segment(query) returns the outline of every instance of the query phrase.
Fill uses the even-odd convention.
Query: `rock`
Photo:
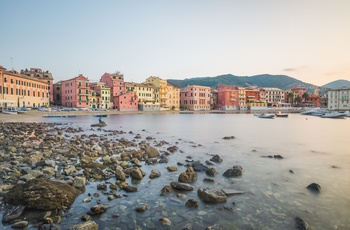
[[[148,206],[146,205],[145,205],[135,208],[135,211],[138,212],[145,212],[148,208]]]
[[[223,160],[219,155],[215,155],[209,160],[216,163],[221,163]]]
[[[137,167],[135,167],[131,170],[130,175],[133,179],[135,179],[139,180],[143,178],[143,174],[141,170]]]
[[[161,173],[157,170],[152,169],[150,174],[149,177],[151,179],[157,178],[161,176]]]
[[[214,162],[207,160],[204,162],[208,165],[212,165],[212,166],[216,165]]]
[[[184,183],[191,183],[196,180],[197,180],[197,174],[191,166],[187,168],[186,172],[181,173],[178,178],[178,181]]]
[[[65,169],[64,168],[65,175],[68,175],[76,171],[76,170],[75,166],[70,166],[72,167],[69,167]]]
[[[126,177],[125,173],[120,169],[116,169],[115,174],[116,180],[125,181]]]
[[[87,221],[80,224],[74,225],[68,229],[72,230],[98,230],[98,224],[97,226],[96,222],[92,221]]]
[[[206,171],[206,174],[209,176],[215,176],[216,172],[216,169],[212,167],[210,169],[209,167]]]
[[[14,205],[24,205],[27,209],[42,210],[49,210],[58,209],[71,206],[75,199],[81,192],[74,187],[67,184],[59,182],[46,179],[34,179],[29,181],[24,184],[18,184],[9,191],[4,197],[4,202]]]
[[[44,224],[40,225],[38,229],[41,230],[60,230],[62,229],[60,225],[56,224]]]
[[[103,213],[106,212],[107,208],[106,206],[98,204],[99,205],[96,205],[90,208],[90,211],[87,213],[90,215],[98,215]]]
[[[178,170],[177,167],[173,166],[168,166],[167,169],[169,172],[173,172]]]
[[[170,146],[172,147],[168,147],[167,150],[171,153],[173,153],[178,150],[178,147],[176,146]]]
[[[311,184],[307,186],[307,190],[308,189],[314,192],[320,192],[321,188],[321,186],[319,184],[315,183],[311,183]]]
[[[160,218],[159,221],[162,225],[165,225],[170,226],[171,225],[171,221],[167,218],[163,217],[164,218]]]
[[[17,222],[11,225],[11,228],[16,229],[23,229],[27,227],[29,223],[26,221],[20,221],[18,222]]]
[[[72,186],[80,190],[84,190],[85,189],[86,179],[85,177],[75,177],[73,180],[73,184]]]
[[[242,167],[238,165],[237,165],[235,166],[234,166],[230,169],[226,170],[226,172],[222,175],[225,177],[229,177],[227,178],[241,176],[242,174]]]
[[[284,158],[280,155],[274,155],[274,159],[282,159]]]
[[[186,183],[176,182],[171,182],[170,184],[172,188],[179,190],[192,191],[193,191],[194,188],[195,187]]]
[[[216,181],[212,178],[204,178],[203,181],[206,182],[213,183]]]
[[[222,190],[227,196],[231,195],[242,194],[245,192],[233,189],[222,189]]]
[[[309,228],[309,227],[308,223],[299,217],[296,217],[295,220],[295,225],[298,230],[305,230]]]
[[[294,170],[289,170],[290,173],[295,174]]]
[[[222,138],[226,140],[235,139],[235,137],[233,136],[226,136]]]
[[[161,191],[161,195],[165,195],[173,192],[174,191],[172,187],[173,186],[167,185],[163,187]]]
[[[227,196],[222,191],[214,190],[207,188],[201,188],[199,189],[198,190],[198,195],[201,199],[203,201],[207,203],[219,203],[226,202],[227,198]]]
[[[205,171],[209,168],[198,161],[193,161],[195,162],[191,163],[192,168],[193,166],[194,171]]]
[[[23,212],[25,208],[25,206],[21,205],[16,206],[8,207],[4,215],[3,216],[2,222],[5,223],[10,222],[10,221],[15,219],[19,217]]]
[[[137,187],[128,185],[129,186],[126,186],[122,189],[125,190],[127,192],[137,192],[138,191]]]
[[[157,158],[160,154],[160,152],[155,148],[151,146],[148,146],[145,148],[144,159],[155,158]]]
[[[83,221],[89,221],[91,217],[90,215],[86,214],[82,216],[81,219]]]
[[[195,208],[199,206],[199,201],[193,200],[195,199],[189,199],[186,203],[185,205],[186,207]]]

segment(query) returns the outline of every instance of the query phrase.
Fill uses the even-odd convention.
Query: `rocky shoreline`
[[[71,127],[66,124],[60,123],[8,122],[0,124],[0,201],[3,226],[19,229],[82,229],[86,230],[99,229],[99,225],[93,219],[106,212],[114,206],[113,201],[124,199],[138,204],[132,212],[139,213],[148,213],[150,208],[148,202],[142,202],[142,198],[131,194],[147,194],[147,191],[140,191],[139,183],[149,183],[153,180],[163,176],[161,172],[153,167],[163,163],[170,174],[175,172],[170,180],[159,189],[159,197],[175,194],[180,199],[186,199],[182,202],[186,208],[195,209],[202,203],[209,205],[220,205],[213,208],[230,216],[234,214],[234,203],[227,203],[229,196],[245,193],[231,188],[217,189],[215,185],[215,177],[219,176],[216,168],[224,160],[218,155],[211,155],[203,163],[193,160],[190,156],[186,156],[183,163],[179,162],[175,165],[168,164],[172,154],[182,152],[177,143],[171,144],[164,140],[157,140],[151,136],[136,134],[130,131]],[[163,210],[164,216],[159,216],[156,223],[148,223],[147,229],[169,228],[176,229],[195,229],[192,223],[182,223],[178,216],[175,224]],[[69,219],[70,208],[77,198],[83,196],[79,202],[88,206],[89,210],[80,216],[80,223],[61,226],[62,219]],[[222,177],[231,178],[241,177],[244,169],[239,165],[235,165],[223,172]],[[201,224],[201,229],[224,229],[218,224],[213,223],[205,225]],[[309,225],[297,216],[296,223],[299,229],[307,229]],[[134,214],[112,212],[109,218],[115,219]],[[196,185],[198,173],[205,174],[203,181],[207,186]],[[125,223],[127,229],[143,229],[135,223]],[[196,191],[197,197],[188,199],[186,192]],[[221,138],[226,141],[234,141],[234,135]],[[95,188],[86,193],[86,187],[93,184]],[[103,202],[102,195],[107,202]],[[128,139],[124,136],[133,137]]]

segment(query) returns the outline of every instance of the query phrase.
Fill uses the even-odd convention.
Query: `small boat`
[[[93,116],[98,117],[107,117],[107,114],[96,114]]]
[[[287,113],[281,113],[281,111],[280,111],[274,115],[277,117],[287,118],[289,114]]]
[[[264,113],[257,116],[260,118],[274,119],[275,118],[275,114],[264,114]]]
[[[108,125],[104,123],[98,123],[96,124],[92,124],[91,127],[103,127]]]
[[[321,118],[343,118],[347,117],[348,113],[336,112],[330,112],[328,113],[323,114],[325,115],[321,115]]]
[[[18,114],[17,111],[18,111],[16,107],[6,107],[8,108],[4,108],[2,111],[2,113],[12,115]]]

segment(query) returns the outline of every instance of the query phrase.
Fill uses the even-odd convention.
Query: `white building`
[[[333,89],[329,91],[328,92],[328,109],[331,110],[341,110],[345,111],[350,110],[350,88],[348,87],[341,87],[343,88]]]
[[[265,92],[266,100],[268,106],[275,107],[281,107],[285,102],[285,100],[284,95],[285,95],[284,91],[278,88],[264,88]]]

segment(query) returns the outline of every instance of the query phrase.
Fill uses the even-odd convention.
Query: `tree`
[[[302,98],[298,95],[297,95],[294,100],[296,104],[297,103],[298,104],[302,102]]]
[[[288,101],[292,106],[294,102],[294,94],[291,92],[290,91],[287,95]]]
[[[304,94],[303,92],[302,98],[304,99],[304,103],[306,103],[307,99],[308,99],[309,95],[306,91]]]

